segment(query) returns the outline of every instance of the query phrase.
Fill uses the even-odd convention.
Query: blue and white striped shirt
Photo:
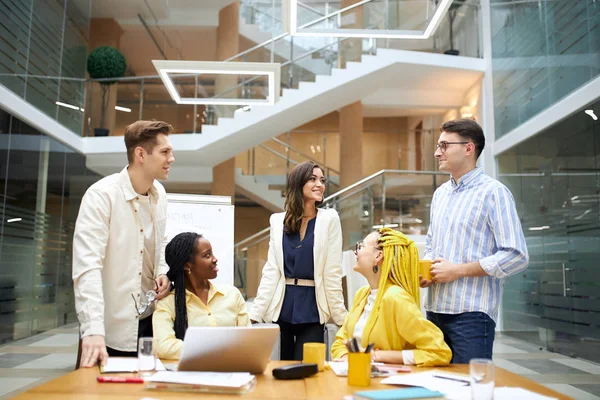
[[[435,192],[431,203],[430,222],[426,243],[425,259],[443,258],[453,263],[466,263],[478,261],[488,276],[461,278],[449,283],[435,283],[429,288],[426,307],[427,311],[448,314],[457,314],[467,312],[484,312],[497,322],[498,308],[505,278],[523,270],[528,266],[529,257],[523,232],[512,194],[502,183],[484,174],[481,168],[476,168],[463,176],[457,183],[454,178],[440,186]]]

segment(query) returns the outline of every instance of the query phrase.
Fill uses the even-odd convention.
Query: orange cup
[[[419,264],[420,266],[420,274],[424,280],[432,280],[431,271],[430,271],[432,263],[432,260],[420,260]]]

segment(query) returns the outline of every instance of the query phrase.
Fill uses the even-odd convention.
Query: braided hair
[[[184,268],[186,263],[192,261],[195,255],[197,241],[203,236],[193,232],[185,232],[176,235],[167,245],[165,251],[165,260],[169,267],[169,271],[167,272],[167,276],[174,285],[175,295],[175,318],[174,325],[175,335],[177,339],[183,340],[188,326],[186,303],[185,282],[185,272]]]
[[[379,230],[380,236],[377,243],[383,248],[384,258],[381,277],[379,282],[381,287],[385,284],[386,280],[393,284],[401,287],[412,297],[416,304],[420,307],[419,261],[419,257],[417,245],[410,239],[402,233],[389,228],[383,228]]]
[[[402,287],[414,301],[418,308],[420,305],[419,266],[419,255],[417,245],[410,239],[400,232],[387,228],[383,228],[377,231],[380,236],[377,241],[378,245],[383,251],[383,262],[381,268],[381,274],[379,280],[379,287],[373,307],[372,311],[364,328],[364,332],[371,332],[377,318],[377,314],[386,290],[390,285],[394,285]],[[363,335],[363,340],[367,340],[367,335]]]

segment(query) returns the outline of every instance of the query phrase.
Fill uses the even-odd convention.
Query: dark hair
[[[481,126],[475,121],[471,119],[458,119],[445,122],[440,129],[440,132],[454,133],[458,134],[462,138],[471,142],[475,145],[476,159],[478,159],[485,146],[485,137]]]
[[[127,152],[128,162],[131,163],[134,158],[134,151],[136,147],[143,147],[150,155],[152,152],[157,143],[157,137],[159,134],[163,134],[167,135],[173,132],[173,127],[168,123],[161,121],[151,121],[139,120],[125,127],[124,139]]]
[[[291,233],[295,233],[300,231],[304,209],[303,187],[310,179],[313,174],[314,167],[323,170],[321,167],[311,161],[306,161],[293,168],[288,175],[287,180],[287,187],[285,193],[285,199],[284,208],[286,212],[284,223],[284,231]],[[320,205],[323,202],[316,202],[316,205]]]
[[[175,316],[174,327],[176,338],[183,340],[188,325],[187,316],[185,286],[185,273],[184,268],[186,263],[193,260],[196,253],[196,243],[203,236],[193,232],[185,232],[176,235],[167,245],[165,249],[165,260],[169,268],[167,276],[174,285],[175,295]]]

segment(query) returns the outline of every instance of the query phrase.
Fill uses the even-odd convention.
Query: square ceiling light
[[[401,39],[428,39],[436,31],[453,0],[441,0],[437,6],[433,15],[427,24],[424,30],[406,30],[374,29],[356,29],[350,28],[346,29],[342,28],[336,29],[319,29],[310,27],[358,7],[374,2],[374,0],[362,0],[356,3],[332,13],[300,26],[297,25],[298,17],[298,0],[287,0],[289,3],[289,31],[292,36],[311,36],[341,38],[378,38]]]
[[[281,64],[275,63],[233,62],[211,62],[195,61],[173,60],[152,60],[153,63],[160,77],[173,100],[179,104],[231,105],[273,105],[279,100],[280,88],[280,70]],[[268,96],[264,99],[220,98],[182,97],[177,89],[172,76],[182,75],[186,74],[195,75],[205,74],[222,75],[250,75],[258,77],[262,76],[267,78],[268,86]]]

